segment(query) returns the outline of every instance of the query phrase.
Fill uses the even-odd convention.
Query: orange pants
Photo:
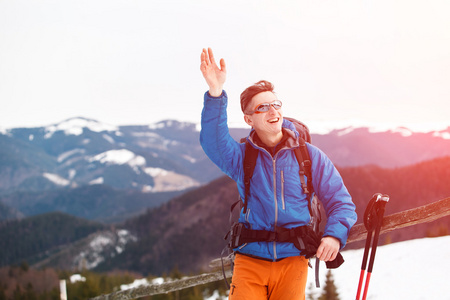
[[[229,300],[260,300],[264,299],[277,300],[304,300],[308,268],[308,260],[303,256],[296,256],[283,259],[277,262],[272,262],[249,257],[244,255],[236,254],[233,276],[229,296]]]

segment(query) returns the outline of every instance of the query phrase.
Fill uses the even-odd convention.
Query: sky
[[[231,127],[245,127],[238,96],[248,86],[262,79],[273,82],[278,98],[282,100],[284,115],[297,118],[308,124],[312,132],[349,126],[374,126],[390,128],[400,126],[422,131],[442,129],[450,125],[450,4],[447,0],[424,1],[410,0],[329,0],[175,0],[0,0],[0,128],[47,126],[79,115],[113,125],[143,125],[169,119],[199,123],[203,102],[203,94],[208,88],[200,72],[200,54],[203,47],[212,47],[217,59],[224,58],[227,65],[228,120]]]

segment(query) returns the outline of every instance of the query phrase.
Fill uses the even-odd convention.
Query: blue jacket
[[[299,166],[294,153],[292,149],[299,146],[298,139],[298,133],[291,122],[283,120],[283,133],[288,136],[279,150],[273,155],[256,141],[256,133],[252,130],[247,138],[253,146],[261,150],[257,160],[250,188],[248,207],[246,214],[241,210],[239,222],[244,223],[246,227],[256,230],[263,230],[274,231],[276,227],[292,228],[307,225],[310,221],[307,196],[302,191],[299,174]],[[205,93],[201,124],[200,142],[206,154],[221,170],[235,181],[242,199],[244,199],[244,180],[243,163],[245,148],[245,143],[238,143],[230,136],[227,124],[227,95],[225,91],[220,97],[210,97],[209,92]],[[327,216],[327,221],[324,232],[324,236],[331,236],[340,240],[341,248],[345,245],[350,229],[356,221],[355,207],[339,173],[326,155],[315,146],[307,144],[312,164],[312,177],[314,191],[321,201]],[[256,242],[243,245],[236,251],[246,254],[272,260],[276,260],[291,256],[300,255],[300,251],[291,243],[269,242]]]

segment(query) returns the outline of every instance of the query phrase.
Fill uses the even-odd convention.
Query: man
[[[247,209],[241,209],[239,222],[249,229],[256,230],[277,231],[280,227],[288,229],[308,225],[310,218],[308,207],[308,198],[301,188],[298,164],[293,149],[299,146],[298,133],[292,123],[283,119],[282,104],[273,91],[273,85],[266,81],[261,81],[246,89],[241,95],[241,105],[245,122],[253,128],[247,138],[251,146],[260,150],[251,182]],[[269,242],[262,241],[245,244],[235,249],[236,256],[234,273],[230,290],[229,299],[267,299],[276,300],[305,299],[305,292],[308,262],[303,253],[293,243]],[[201,71],[209,87],[209,91],[205,93],[200,140],[205,153],[220,169],[235,181],[242,199],[245,195],[243,164],[246,144],[234,141],[229,134],[226,115],[227,95],[223,88],[226,78],[226,62],[221,58],[219,67],[216,63],[211,49],[203,49],[201,56]],[[324,262],[332,261],[345,244],[351,227],[356,221],[355,207],[347,190],[338,172],[324,153],[314,146],[307,144],[312,164],[312,181],[314,190],[321,200],[328,218],[324,234],[317,249],[316,257]]]

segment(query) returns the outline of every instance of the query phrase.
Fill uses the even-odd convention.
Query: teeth
[[[278,122],[279,118],[276,118],[268,120],[268,122],[273,123]]]

